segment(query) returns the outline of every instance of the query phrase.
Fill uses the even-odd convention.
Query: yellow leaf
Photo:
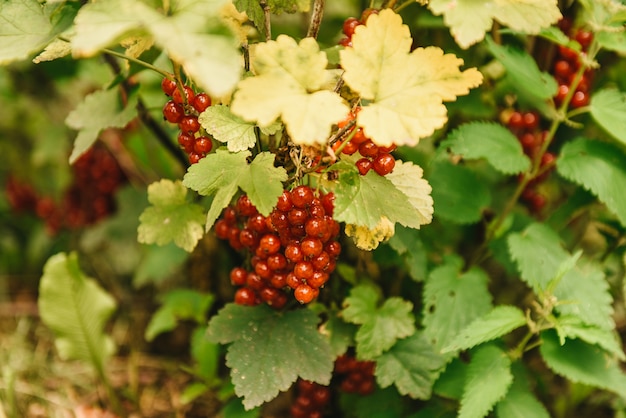
[[[428,224],[432,221],[433,211],[433,199],[431,195],[432,189],[430,185],[423,177],[423,172],[422,168],[410,162],[405,162],[397,160],[393,171],[385,176],[396,186],[396,188],[408,196],[410,204],[420,213],[419,222],[422,224]]]
[[[482,40],[486,32],[492,27],[493,19],[515,30],[531,34],[536,34],[542,29],[558,21],[562,17],[556,0],[436,0],[430,0],[429,7],[435,15],[444,15],[444,23],[449,27],[456,41],[461,47],[466,48],[473,44]]]
[[[463,60],[436,47],[418,48],[410,52],[412,41],[407,26],[402,24],[401,17],[386,8],[377,15],[371,15],[366,24],[358,27],[352,38],[353,47],[342,50],[340,56],[346,84],[367,101],[357,116],[357,124],[363,128],[365,134],[379,146],[400,145],[416,145],[419,139],[430,135],[447,122],[447,110],[442,101],[454,101],[457,96],[467,94],[470,88],[478,86],[482,81],[482,74],[475,68],[460,71]]]
[[[240,81],[231,106],[231,111],[246,120],[257,123],[263,127],[267,126],[281,118],[292,141],[297,144],[312,145],[316,143],[325,144],[330,132],[332,125],[344,118],[349,109],[338,94],[327,90],[322,90],[333,76],[333,72],[326,70],[327,58],[313,38],[305,38],[298,44],[294,39],[280,34],[276,40],[260,44],[256,48],[252,65],[255,76]]]
[[[387,217],[383,216],[378,224],[372,229],[367,228],[366,226],[360,226],[349,224],[345,225],[345,231],[346,235],[352,238],[358,248],[368,251],[370,251],[377,248],[380,243],[388,240],[395,234],[394,223],[390,221]]]

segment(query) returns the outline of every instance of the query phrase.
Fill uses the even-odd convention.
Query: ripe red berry
[[[367,174],[372,167],[372,161],[368,158],[364,157],[360,159],[355,163],[355,164],[359,172],[359,174],[363,176]]]
[[[309,186],[301,185],[294,188],[291,192],[291,201],[294,207],[301,209],[304,209],[311,205],[315,197],[312,189]]]
[[[205,136],[201,136],[197,138],[196,137],[194,147],[194,151],[200,154],[206,154],[210,152],[212,148],[212,143],[211,139]]]
[[[319,271],[326,271],[330,263],[330,257],[327,252],[323,251],[319,254],[319,255],[312,259],[312,263],[315,269]]]
[[[369,17],[374,14],[378,14],[379,12],[379,10],[378,9],[370,8],[366,8],[362,13],[360,19],[360,20],[362,24],[366,24]]]
[[[319,239],[311,237],[303,239],[300,246],[304,257],[313,258],[319,256],[323,250],[323,243]]]
[[[514,129],[520,129],[524,127],[523,117],[522,113],[515,111],[513,112],[512,112],[508,120],[507,124],[509,128]]]
[[[269,280],[273,274],[273,272],[270,268],[266,260],[260,260],[255,264],[254,269],[255,273],[261,278],[267,280]]]
[[[573,71],[572,67],[569,61],[565,60],[558,60],[554,65],[554,74],[558,77],[562,78],[564,80],[568,80],[571,75]]]
[[[547,152],[542,156],[541,161],[541,167],[546,166],[554,164],[556,157],[553,153],[549,152]]]
[[[236,291],[234,299],[235,303],[241,305],[249,306],[253,306],[258,305],[257,296],[254,290],[246,287],[242,287]]]
[[[277,209],[283,212],[287,212],[292,209],[293,205],[291,201],[291,194],[287,191],[283,191],[283,192],[279,197],[276,206]]]
[[[179,122],[179,127],[182,132],[189,133],[194,133],[198,132],[200,128],[200,124],[196,115],[187,115],[183,116]]]
[[[180,132],[177,138],[178,142],[185,151],[185,152],[190,153],[194,150],[195,140],[194,136],[183,132]]]
[[[246,278],[246,285],[247,287],[255,290],[259,290],[263,288],[265,286],[265,282],[262,277],[258,274],[256,272],[249,272]],[[255,267],[256,269],[256,264]]]
[[[283,254],[279,253],[275,254],[273,254],[267,257],[267,264],[270,269],[270,270],[275,271],[286,269],[288,262],[286,258]]]
[[[573,96],[571,100],[570,104],[572,108],[579,108],[585,106],[589,104],[589,98],[588,94],[583,91],[576,91]]]
[[[235,206],[238,213],[242,216],[250,217],[256,215],[258,211],[252,202],[246,194],[242,194],[238,199]]]
[[[289,223],[293,226],[303,226],[306,222],[309,216],[305,209],[292,208],[288,213],[287,216]]]
[[[193,152],[192,152],[188,154],[188,157],[190,164],[195,164],[199,162],[203,157],[203,155]]]
[[[307,284],[315,288],[319,288],[323,286],[328,281],[329,277],[328,273],[321,271],[315,271],[312,276],[311,278],[307,279]]]
[[[358,149],[360,154],[364,157],[366,157],[375,158],[379,153],[379,149],[377,145],[375,144],[370,140],[366,140],[366,141],[360,144]]]
[[[340,39],[338,43],[340,46],[347,47],[352,47],[352,42],[350,37],[344,37]]]
[[[526,130],[530,131],[534,130],[538,127],[539,123],[539,116],[537,113],[533,112],[525,112],[523,115],[523,126]]]
[[[180,104],[184,104],[191,103],[194,98],[194,94],[193,89],[192,90],[189,86],[185,86],[184,85],[183,90],[185,96],[184,99],[180,88],[176,88],[173,92],[172,95],[172,99],[175,103]]]
[[[341,244],[337,241],[332,241],[328,243],[327,243],[325,247],[325,251],[328,253],[331,258],[336,258],[340,255],[341,251]]]
[[[307,235],[311,237],[322,238],[327,234],[328,230],[328,226],[323,218],[314,217],[306,221],[305,227],[305,231]]]
[[[258,244],[259,240],[257,235],[251,230],[247,228],[244,228],[240,231],[239,240],[243,246],[250,248],[255,248]]]
[[[295,289],[294,294],[296,300],[303,304],[309,303],[315,299],[319,294],[319,290],[310,286],[306,284],[301,284]]]
[[[228,239],[230,231],[230,226],[227,221],[223,219],[219,219],[215,224],[215,232],[216,236],[220,239]]]
[[[230,275],[230,279],[232,284],[236,286],[242,286],[246,283],[246,279],[248,274],[247,270],[242,267],[236,267],[231,270]]]
[[[358,127],[350,140],[350,141],[358,145],[362,144],[363,143],[369,139],[364,133],[362,128]]]
[[[303,260],[304,256],[304,255],[299,244],[290,244],[286,246],[284,253],[286,258],[290,261],[294,263],[296,263]]]
[[[322,196],[321,201],[322,205],[324,208],[326,214],[330,216],[332,216],[334,211],[334,206],[335,196],[333,192],[330,192]]]
[[[557,92],[554,98],[557,104],[561,104],[567,95],[569,91],[569,86],[565,84],[561,84],[558,88]]]
[[[163,115],[166,120],[171,123],[179,123],[185,115],[184,110],[182,106],[170,100],[164,106],[163,111]]]
[[[391,154],[385,153],[387,154],[381,154],[376,157],[372,163],[372,167],[377,174],[384,176],[392,172],[395,166],[395,158]]]
[[[582,46],[583,50],[586,50],[590,45],[593,39],[593,33],[589,31],[582,30],[578,30],[575,35],[575,40]]]
[[[174,91],[177,87],[176,81],[172,79],[165,77],[164,77],[161,82],[161,88],[164,93],[169,96],[171,96]]]
[[[262,236],[259,242],[259,250],[263,253],[269,256],[269,255],[277,253],[280,249],[281,245],[280,240],[276,235],[272,234],[266,234]]]
[[[342,28],[344,34],[349,38],[351,38],[354,33],[356,27],[360,25],[361,24],[357,18],[353,17],[348,17],[344,22]]]
[[[293,272],[296,277],[301,280],[306,280],[312,277],[315,270],[311,262],[305,261],[301,261],[295,264]]]
[[[203,93],[199,93],[194,97],[193,102],[192,104],[195,110],[200,113],[204,112],[207,108],[211,106],[212,102],[210,96],[207,95],[209,94]]]

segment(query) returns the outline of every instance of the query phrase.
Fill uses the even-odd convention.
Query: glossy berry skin
[[[364,157],[360,159],[355,163],[360,175],[364,176],[365,175],[369,172],[372,167],[372,161],[368,158]]]
[[[392,172],[395,166],[395,158],[390,154],[381,154],[376,157],[372,163],[372,167],[377,174],[384,176]]]
[[[524,120],[522,113],[518,112],[512,112],[507,123],[508,127],[512,129],[519,129],[523,128],[524,124]]]
[[[195,142],[195,138],[191,135],[186,133],[180,132],[177,138],[179,145],[186,151],[184,152],[190,153],[194,151]]]
[[[209,153],[212,149],[212,143],[211,139],[205,136],[201,136],[197,138],[196,137],[194,147],[194,151],[200,154],[205,154]]]
[[[190,164],[195,164],[199,162],[203,157],[203,155],[193,152],[192,152],[188,154],[188,157]]]
[[[571,108],[579,108],[585,106],[589,104],[589,98],[588,94],[582,91],[576,91],[572,97],[570,104]]]
[[[240,267],[236,267],[231,270],[230,275],[230,279],[232,284],[238,286],[243,286],[246,282],[246,280],[248,273],[244,268]]]
[[[304,209],[311,205],[315,197],[312,189],[309,186],[301,185],[293,189],[291,193],[291,201],[294,207],[301,209]]]
[[[161,82],[161,88],[164,93],[169,96],[171,96],[176,88],[177,88],[177,84],[175,80],[164,77]]]
[[[198,132],[200,128],[200,124],[197,117],[193,115],[187,115],[182,117],[179,123],[179,127],[182,132],[189,133],[194,133]]]
[[[319,294],[319,290],[310,286],[306,284],[300,284],[294,291],[294,296],[299,303],[305,304],[309,303],[315,299]]]
[[[200,113],[204,112],[207,108],[211,106],[212,102],[211,98],[205,93],[199,93],[194,97],[193,102],[192,104],[195,110]]]
[[[367,140],[359,145],[359,152],[363,157],[367,157],[374,158],[379,154],[379,147],[370,140]]]
[[[361,24],[357,18],[353,17],[348,17],[344,22],[342,28],[343,33],[349,38],[351,38],[355,31],[356,27],[360,25]]]
[[[175,89],[172,94],[172,99],[175,103],[180,104],[184,104],[191,103],[194,98],[194,94],[193,90],[188,86],[183,86],[184,98],[180,88]]]
[[[254,306],[258,304],[257,300],[257,296],[254,290],[246,287],[242,287],[236,291],[234,300],[236,304],[247,306]]]
[[[171,123],[179,123],[183,118],[185,116],[183,107],[179,104],[172,101],[168,101],[164,106],[163,111],[163,115],[166,120]]]

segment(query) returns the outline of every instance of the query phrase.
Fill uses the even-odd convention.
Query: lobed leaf
[[[626,143],[626,94],[617,90],[611,89],[604,89],[596,92],[592,95],[589,107],[592,116],[599,125],[614,137],[623,143]]]
[[[622,192],[626,186],[626,154],[619,148],[612,144],[579,138],[564,145],[557,161],[557,170],[560,175],[567,179],[580,185],[598,197],[617,217],[622,225],[626,225],[626,195]]]
[[[440,350],[450,345],[461,331],[475,319],[484,315],[492,309],[491,296],[487,287],[488,277],[483,271],[477,268],[473,268],[462,274],[459,265],[449,262],[432,270],[425,283],[423,297],[423,317],[424,333],[435,347]]]
[[[146,208],[140,216],[140,224],[138,228],[138,239],[139,243],[164,245],[172,241],[178,246],[190,253],[204,234],[202,224],[204,220],[204,212],[201,206],[187,202],[187,188],[179,181],[174,182],[170,180],[164,179],[153,183],[148,188],[148,198],[152,206]]]
[[[203,128],[218,141],[226,143],[229,151],[234,152],[244,151],[255,146],[256,142],[256,136],[254,131],[255,125],[247,122],[232,113],[229,107],[224,105],[215,105],[206,109],[203,113],[199,115],[198,119]]]
[[[488,345],[475,350],[467,370],[467,376],[458,417],[465,418],[474,417],[479,418],[487,416],[497,402],[503,399],[507,393],[513,381],[513,376],[511,372],[511,362],[508,356],[500,349],[492,345]]]
[[[173,330],[180,320],[191,320],[199,324],[205,323],[206,313],[212,304],[214,299],[213,295],[203,293],[189,289],[177,289],[169,292],[164,296],[162,304],[154,314],[147,326],[145,333],[146,340],[151,341],[159,334],[165,332]]]
[[[246,78],[239,83],[232,102],[231,111],[246,120],[256,123],[262,127],[268,126],[280,118],[293,142],[302,145],[325,144],[331,131],[331,126],[345,117],[349,109],[338,94],[322,89],[333,75],[326,67],[328,62],[325,54],[313,38],[304,38],[298,43],[292,38],[286,35],[279,35],[276,40],[258,44],[252,66],[255,76]]]
[[[429,5],[430,10],[436,15],[443,15],[445,25],[449,27],[451,32],[459,46],[466,48],[482,40],[486,32],[490,30],[495,20],[517,31],[533,34],[537,34],[540,30],[557,22],[562,16],[556,0],[490,0],[477,2],[470,0],[430,0]]]
[[[564,315],[559,317],[556,325],[556,329],[562,346],[565,342],[565,338],[578,339],[590,344],[594,344],[602,348],[613,355],[618,359],[622,361],[626,360],[626,355],[623,350],[621,342],[615,331],[606,329],[593,325],[589,325],[583,322],[580,318],[575,316]]]
[[[207,335],[210,341],[228,344],[226,362],[231,371],[231,376],[237,396],[242,397],[245,408],[250,409],[260,405],[274,398],[281,391],[285,391],[296,381],[298,377],[325,385],[329,384],[333,367],[334,358],[328,342],[317,330],[318,317],[313,311],[306,309],[284,312],[277,312],[264,305],[249,307],[229,303],[210,320]]]
[[[340,313],[346,321],[360,325],[355,337],[357,357],[366,360],[374,359],[393,346],[397,340],[415,334],[415,319],[412,314],[413,304],[398,297],[393,297],[386,299],[382,306],[378,307],[379,296],[375,288],[367,285],[361,285],[352,289],[349,296],[343,302],[344,309]]]
[[[607,361],[604,350],[576,339],[567,341],[564,345],[560,345],[557,333],[551,330],[541,333],[540,353],[547,366],[555,372],[573,382],[578,382],[611,391],[623,397],[626,396],[626,376],[615,361]]]
[[[283,190],[282,182],[287,180],[287,175],[284,168],[274,166],[274,154],[267,152],[259,153],[249,165],[247,160],[251,155],[249,151],[233,153],[219,148],[216,152],[208,155],[189,168],[183,180],[183,184],[202,195],[209,196],[214,195],[206,220],[206,231],[210,229],[221,212],[230,202],[240,188],[246,193],[259,212],[266,216],[271,212]]]
[[[499,124],[484,122],[470,122],[462,125],[447,136],[445,140],[441,142],[440,149],[448,148],[454,154],[460,155],[465,159],[475,159],[484,158],[497,170],[505,174],[516,174],[527,170],[530,166],[530,159],[525,155],[518,139],[510,130]]]
[[[487,342],[505,335],[513,330],[526,324],[526,319],[523,312],[518,307],[502,305],[504,306],[497,306],[485,315],[475,319],[467,327],[462,330],[450,344],[442,349],[442,353],[468,349],[480,344]]]
[[[79,131],[70,157],[70,163],[73,163],[94,144],[102,130],[110,127],[123,128],[136,116],[136,112],[137,95],[131,95],[127,103],[122,108],[119,92],[116,88],[104,90],[99,90],[86,96],[83,101],[74,110],[70,112],[65,121],[68,126]]]
[[[343,78],[348,86],[368,102],[357,115],[357,124],[362,127],[367,137],[379,146],[400,145],[416,145],[419,139],[429,136],[447,122],[447,110],[442,102],[455,100],[457,96],[468,94],[470,89],[482,83],[482,75],[475,67],[461,72],[459,68],[464,61],[451,54],[444,54],[440,48],[434,47],[411,49],[412,41],[408,27],[402,24],[401,17],[388,8],[378,14],[369,17],[366,24],[357,27],[352,39],[353,46],[340,51],[341,66],[344,70]]]
[[[523,280],[540,296],[544,298],[544,293],[549,289],[559,302],[565,302],[556,306],[556,310],[563,314],[570,314],[579,318],[588,325],[594,325],[606,330],[612,330],[615,324],[612,318],[612,298],[610,294],[608,285],[601,270],[593,266],[579,263],[570,270],[559,272],[562,267],[570,258],[569,254],[563,249],[558,235],[548,227],[542,224],[531,224],[521,233],[511,234],[508,239],[509,250],[519,269]],[[561,279],[554,281],[560,273]]]
[[[524,418],[528,417],[539,418],[551,418],[545,407],[531,392],[522,390],[516,390],[513,386],[503,399],[496,404],[496,415],[500,418]]]
[[[115,310],[116,302],[108,293],[99,286],[95,280],[86,276],[80,268],[76,254],[59,253],[49,258],[45,265],[39,287],[39,294],[38,305],[42,321],[55,333],[55,345],[61,358],[88,361],[101,373],[107,358],[114,352],[114,344],[111,338],[104,333],[104,326]]]
[[[423,178],[423,172],[422,168],[410,162],[404,162],[398,159],[393,171],[385,176],[388,179],[392,182],[395,187],[407,196],[411,205],[417,212],[419,225],[428,224],[432,221],[433,210],[433,199],[431,196],[432,188],[426,179]]]
[[[375,373],[378,384],[383,388],[394,384],[401,395],[407,395],[414,399],[421,399],[426,400],[430,399],[433,385],[439,371],[444,363],[444,359],[434,351],[433,347],[421,333],[416,333],[411,336],[399,341],[377,359]]]

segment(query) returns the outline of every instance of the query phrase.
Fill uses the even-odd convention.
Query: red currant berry
[[[313,258],[318,256],[322,253],[323,249],[323,245],[320,240],[315,238],[310,237],[304,239],[301,243],[300,247],[303,255],[307,258]]]
[[[280,240],[276,235],[272,234],[267,234],[262,236],[260,240],[258,249],[263,253],[269,256],[276,253],[280,250],[281,245]]]
[[[523,128],[524,124],[523,117],[522,113],[515,111],[513,112],[512,112],[508,120],[507,125],[509,128],[514,129],[519,129]]]
[[[241,267],[236,267],[231,270],[230,275],[230,279],[232,284],[236,286],[243,286],[246,282],[247,277],[248,273],[247,270]]]
[[[196,138],[194,146],[194,151],[200,154],[206,154],[210,152],[212,148],[212,143],[211,139],[205,136],[201,136],[197,138]]]
[[[582,46],[583,50],[586,50],[590,45],[593,39],[593,33],[589,31],[582,30],[578,30],[575,35],[575,40]]]
[[[192,104],[195,110],[200,113],[204,112],[207,108],[211,106],[212,102],[210,96],[207,95],[209,94],[203,93],[199,93],[199,94],[195,96],[193,100],[193,104]]]
[[[283,192],[279,197],[276,206],[277,209],[283,212],[287,212],[292,209],[293,205],[291,201],[291,194],[287,191],[283,191]]]
[[[363,129],[359,127],[356,130],[350,141],[358,145],[359,145],[367,141],[369,138],[364,135]]]
[[[342,153],[346,155],[352,155],[359,149],[359,145],[350,141],[348,141],[342,149]]]
[[[198,163],[203,157],[203,155],[193,152],[192,152],[188,154],[188,158],[191,165]]]
[[[301,284],[295,289],[294,294],[295,298],[299,302],[303,304],[309,303],[315,299],[319,294],[319,290],[310,286],[306,284]]]
[[[254,232],[247,228],[244,228],[240,231],[239,240],[243,246],[250,248],[254,248],[258,245],[259,241],[257,236]]]
[[[537,113],[533,112],[525,112],[523,115],[523,126],[526,130],[530,131],[534,130],[538,127],[539,123],[539,116]]]
[[[578,52],[563,45],[559,45],[558,47],[559,53],[560,56],[569,61],[572,63],[576,63],[578,60]]]
[[[197,116],[191,115],[187,115],[182,117],[179,123],[179,127],[182,132],[189,133],[194,133],[198,132],[200,128],[200,124],[198,120]]]
[[[286,258],[290,261],[294,263],[296,263],[302,261],[304,257],[304,255],[299,244],[290,244],[286,246],[284,253]]]
[[[265,282],[261,276],[255,271],[256,272],[249,272],[246,278],[246,286],[249,288],[256,290],[260,290],[265,286]],[[255,267],[256,269],[256,264]]]
[[[381,154],[376,157],[372,163],[372,167],[377,174],[384,176],[392,172],[395,166],[395,158],[391,154],[385,153],[387,154]]]
[[[259,295],[260,294],[261,299],[269,304],[270,303],[276,299],[280,293],[280,290],[277,289],[272,287],[264,287],[264,288],[260,290]]]
[[[183,90],[185,97],[183,98],[180,88],[176,88],[173,92],[172,95],[172,99],[175,103],[180,104],[184,104],[191,103],[194,97],[194,93],[192,89],[188,86],[184,86]]]
[[[254,290],[246,287],[242,287],[236,291],[234,299],[235,303],[240,305],[249,306],[253,306],[258,305],[257,296]]]
[[[274,273],[270,280],[270,284],[275,288],[277,289],[281,289],[287,286],[287,274],[285,273]]]
[[[309,187],[304,185],[300,185],[295,188],[291,191],[291,201],[294,207],[301,209],[304,209],[311,205],[315,197],[313,190]]]
[[[307,284],[315,288],[319,288],[325,285],[326,281],[327,282],[329,278],[329,274],[321,271],[315,271],[312,276],[311,278],[307,279]]]
[[[311,262],[305,261],[301,261],[295,264],[293,272],[296,277],[301,280],[306,280],[312,277],[315,270]]]
[[[554,98],[557,104],[561,104],[569,92],[569,86],[565,84],[561,84],[558,88],[557,92]]]
[[[326,271],[330,263],[330,257],[328,253],[324,251],[322,251],[319,255],[312,259],[312,263],[315,269],[319,271]]]
[[[549,152],[547,152],[542,156],[541,161],[541,166],[543,167],[554,164],[556,157],[553,153]]]
[[[395,144],[391,144],[390,146],[384,147],[379,146],[379,153],[390,153],[396,150],[397,149],[397,145]]]
[[[364,176],[369,172],[372,167],[372,161],[368,158],[364,157],[360,159],[355,163],[360,175]]]
[[[170,100],[164,106],[163,111],[163,115],[166,120],[171,123],[179,123],[184,116],[184,110],[182,106]]]
[[[282,270],[286,268],[288,263],[287,259],[283,254],[277,253],[278,254],[273,254],[267,257],[267,264],[271,271],[277,271]]]
[[[247,195],[243,194],[238,199],[235,206],[238,213],[242,216],[250,217],[256,215],[258,211]]]
[[[367,157],[374,158],[378,155],[379,151],[379,147],[370,140],[368,140],[359,145],[359,152],[363,157]]]
[[[185,151],[185,152],[190,153],[194,151],[195,140],[194,136],[183,132],[180,132],[177,138],[178,142]]]
[[[286,279],[286,285],[295,290],[296,288],[302,284],[302,282],[292,273],[288,273]]]
[[[303,226],[306,222],[309,216],[306,210],[302,209],[294,208],[288,212],[287,217],[291,226]]]
[[[565,60],[558,60],[554,65],[554,70],[553,70],[555,75],[565,80],[568,80],[571,75],[573,71],[572,67],[569,61]]]
[[[174,91],[177,87],[177,85],[176,81],[167,77],[164,77],[161,82],[161,88],[164,93],[169,96],[171,96]]]
[[[353,17],[349,17],[344,21],[342,29],[344,34],[349,38],[351,38],[354,33],[356,27],[360,25],[361,24],[357,18]]]
[[[340,255],[341,251],[341,244],[337,241],[332,241],[328,243],[327,243],[325,247],[325,251],[328,253],[331,258],[336,258]]]
[[[305,231],[308,236],[313,237],[320,238],[326,235],[328,231],[328,226],[323,218],[313,217],[307,221],[305,225]]]
[[[280,291],[276,298],[267,304],[271,306],[275,309],[280,309],[284,307],[287,303],[288,301],[287,296],[284,292]]]
[[[230,228],[230,226],[227,221],[223,219],[219,219],[215,224],[215,232],[216,236],[220,239],[224,239],[224,240],[229,238]]]
[[[237,220],[237,216],[236,212],[233,207],[228,206],[230,207],[225,208],[222,216],[225,221],[231,226],[235,224]]]
[[[250,217],[246,223],[246,227],[255,232],[261,234],[267,233],[267,224],[266,219],[262,214],[257,214]]]
[[[350,37],[344,37],[340,39],[338,43],[340,46],[347,47],[352,47],[352,42]]]
[[[366,24],[369,17],[374,14],[378,14],[379,12],[379,10],[378,9],[370,8],[366,8],[362,13],[360,19],[360,20],[362,24]]]
[[[579,108],[585,106],[589,104],[589,96],[583,91],[576,91],[573,96],[570,103],[571,107],[575,108]]]
[[[330,192],[322,196],[321,201],[324,208],[326,214],[330,216],[332,216],[334,211],[334,203],[335,197],[334,193]]]

